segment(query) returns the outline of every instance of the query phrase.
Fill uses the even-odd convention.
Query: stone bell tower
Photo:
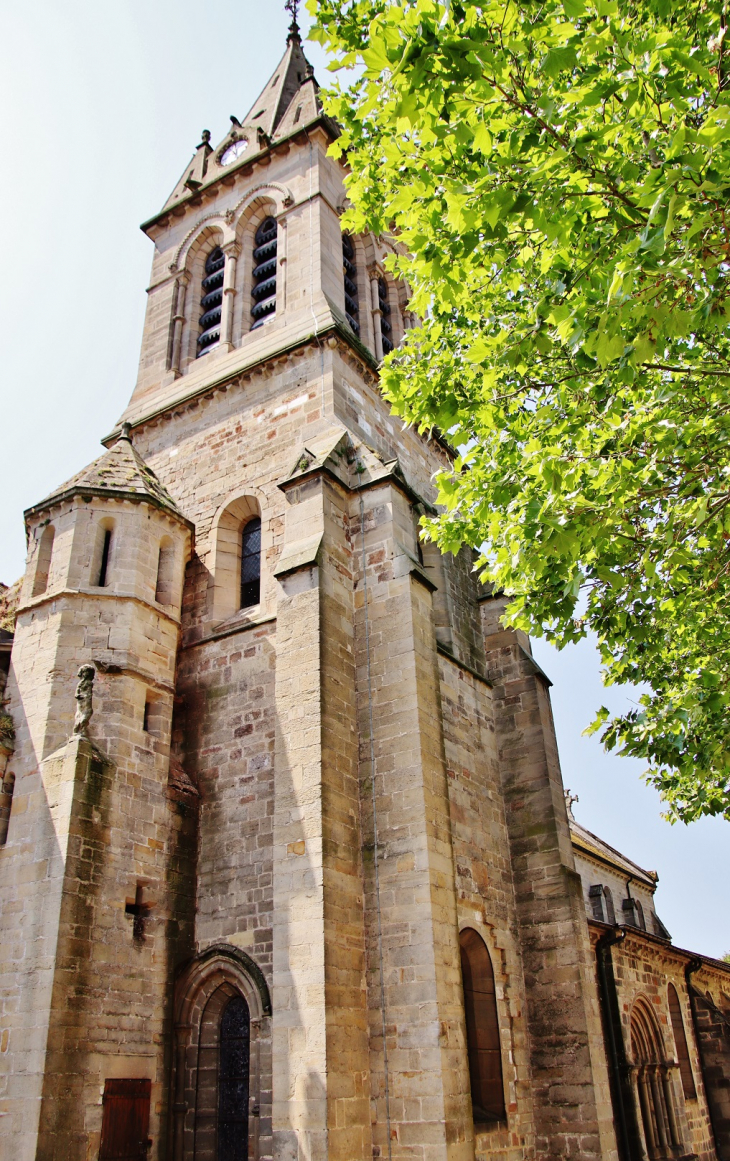
[[[451,461],[447,443],[401,427],[379,394],[378,363],[411,325],[407,289],[386,270],[390,239],[342,235],[345,165],[327,155],[338,128],[324,115],[294,19],[283,57],[260,96],[214,148],[207,131],[163,209],[142,226],[155,249],[137,385],[102,458],[27,513],[30,553],[7,693],[18,740],[10,762],[15,781],[6,845],[0,850],[1,918],[0,1137],[19,1161],[152,1156],[157,1161],[343,1161],[616,1156],[579,883],[574,871],[546,682],[521,636],[500,629],[499,602],[479,588],[468,552],[445,557],[418,539],[418,520],[434,507],[433,473]]]

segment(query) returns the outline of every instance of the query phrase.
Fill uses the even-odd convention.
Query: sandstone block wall
[[[18,742],[12,761],[15,785],[6,845],[0,850],[0,901],[2,929],[0,1069],[4,1128],[17,1158],[85,1158],[101,1128],[100,1086],[109,1075],[145,1076],[153,1081],[152,1132],[156,1156],[162,1156],[162,1116],[166,1101],[164,1028],[170,968],[190,934],[190,878],[177,859],[180,834],[190,827],[168,795],[169,744],[184,562],[189,549],[189,531],[144,503],[67,500],[49,515],[59,524],[47,591],[32,596],[33,551],[17,623],[8,694]],[[89,742],[72,736],[78,667],[91,662],[98,668]],[[90,584],[100,521],[114,520],[108,587]],[[155,597],[160,542],[175,537],[172,605],[160,606]],[[137,930],[126,905],[144,907]]]

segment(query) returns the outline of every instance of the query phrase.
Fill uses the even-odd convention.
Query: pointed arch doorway
[[[172,1083],[173,1101],[173,1161],[258,1161],[263,1111],[265,1136],[269,1122],[268,1109],[261,1109],[261,1048],[268,1061],[270,1001],[266,981],[255,963],[236,949],[218,947],[193,961],[181,976],[176,989],[175,1042]],[[264,1078],[264,1088],[270,1091],[270,1083]]]

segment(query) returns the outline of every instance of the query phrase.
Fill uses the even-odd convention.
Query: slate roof
[[[124,433],[108,451],[53,492],[38,504],[26,510],[26,519],[74,495],[114,496],[125,499],[142,500],[168,512],[192,528],[190,522],[179,509],[172,498],[133,446],[128,435]]]
[[[596,857],[601,861],[610,864],[621,874],[628,874],[634,879],[641,882],[653,892],[655,890],[658,877],[655,872],[647,871],[619,852],[597,836],[583,827],[572,818],[569,822],[572,841],[579,852]]]

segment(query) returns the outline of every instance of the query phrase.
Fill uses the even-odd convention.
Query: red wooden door
[[[151,1082],[149,1079],[106,1079],[104,1092],[102,1131],[99,1161],[147,1161]]]

